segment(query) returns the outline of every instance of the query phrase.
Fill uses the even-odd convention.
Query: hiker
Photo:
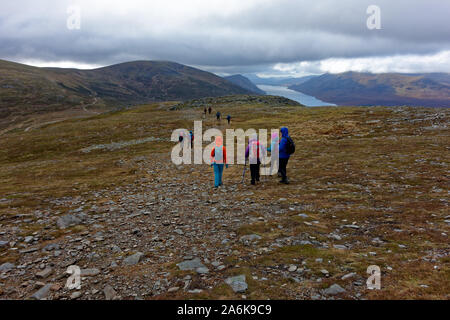
[[[179,143],[182,144],[184,139],[183,134],[183,132],[180,132],[179,137]]]
[[[208,109],[209,114],[211,114],[212,110],[211,105]]]
[[[207,109],[205,106],[203,113],[203,118],[206,118],[207,113]]]
[[[286,168],[290,157],[295,151],[295,145],[292,139],[289,135],[288,130],[288,128],[284,127],[280,130],[282,135],[281,140],[279,146],[279,161],[280,171],[282,178],[283,179],[279,183],[289,184],[289,181],[287,177],[287,173]]]
[[[231,121],[231,117],[229,114],[227,117],[228,124],[229,126]]]
[[[221,114],[219,111],[216,113],[217,120],[220,122]]]
[[[212,149],[211,154],[211,167],[214,167],[215,185],[215,189],[223,185],[222,178],[224,166],[224,163],[227,169],[228,167],[227,160],[226,149],[223,145],[223,140],[222,136],[217,136],[215,139],[216,146]]]
[[[260,170],[261,160],[260,143],[258,140],[257,134],[254,134],[250,137],[248,145],[246,149],[245,156],[246,160],[249,159],[250,168],[251,174],[251,184],[254,185],[258,182],[260,181]]]
[[[274,132],[271,136],[271,144],[267,149],[268,152],[271,152],[271,160],[270,175],[273,175],[275,170],[279,171],[278,172],[278,177],[281,177],[281,174],[279,166],[279,134],[278,132]]]
[[[184,151],[184,142],[183,144],[184,140],[184,136],[183,132],[180,132],[179,135],[179,143],[182,151],[183,149]]]
[[[189,131],[190,138],[191,148],[192,150],[193,146],[194,136],[192,131]]]

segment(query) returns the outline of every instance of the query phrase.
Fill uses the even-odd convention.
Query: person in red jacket
[[[211,154],[211,167],[214,167],[215,185],[215,189],[223,185],[222,178],[223,173],[224,165],[228,168],[227,159],[226,149],[223,145],[223,139],[221,136],[217,136],[215,140],[216,146],[212,149]]]

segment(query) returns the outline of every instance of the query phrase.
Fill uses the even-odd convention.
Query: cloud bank
[[[285,73],[300,74],[360,70],[377,72],[398,71],[416,72],[429,71],[439,71],[450,72],[450,24],[447,16],[450,11],[450,1],[432,0],[398,1],[378,0],[322,0],[318,1],[292,0],[230,0],[152,1],[136,0],[121,1],[115,0],[42,1],[19,0],[2,3],[0,14],[0,58],[39,65],[80,66],[86,68],[133,60],[169,60],[200,67],[219,73],[252,72],[280,74]],[[369,30],[366,25],[368,5],[379,5],[381,12],[381,30]],[[66,9],[75,4],[80,10],[80,29],[71,30],[67,28],[67,21],[70,16]]]

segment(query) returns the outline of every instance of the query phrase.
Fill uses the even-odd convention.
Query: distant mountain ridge
[[[289,88],[315,97],[325,101],[331,102],[340,105],[350,105],[373,106],[377,105],[392,106],[406,105],[413,106],[438,107],[450,107],[450,74],[442,73],[409,74],[391,73],[379,74],[349,72],[340,74],[325,74],[321,76],[313,78],[303,83],[289,86]]]
[[[305,82],[313,78],[318,77],[318,75],[313,75],[301,77],[267,77],[263,78],[258,76],[254,74],[246,74],[245,76],[253,83],[257,85],[261,85],[284,86],[290,86],[296,84],[300,84]]]
[[[129,62],[92,70],[84,70],[60,68],[41,68],[0,60],[0,119],[8,116],[57,111],[68,109],[74,106],[87,105],[94,103],[98,105],[123,106],[157,101],[182,100],[240,94],[252,94],[252,92],[214,74],[173,62],[163,61],[141,61]]]
[[[265,93],[264,91],[260,89],[251,81],[246,77],[240,74],[235,75],[223,77],[227,80],[239,86],[257,94],[264,95]]]

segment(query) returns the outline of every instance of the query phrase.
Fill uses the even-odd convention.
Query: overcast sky
[[[169,60],[202,68],[219,74],[256,73],[262,76],[281,75],[296,76],[329,72],[361,71],[382,72],[450,72],[450,0],[265,0],[84,0],[13,0],[0,3],[0,58],[42,66],[66,66],[88,68],[135,60]],[[369,5],[377,5],[381,11],[381,29],[369,30],[366,22],[370,15],[366,12]],[[69,29],[66,24],[71,15],[67,10],[73,4],[81,9],[80,29]]]

